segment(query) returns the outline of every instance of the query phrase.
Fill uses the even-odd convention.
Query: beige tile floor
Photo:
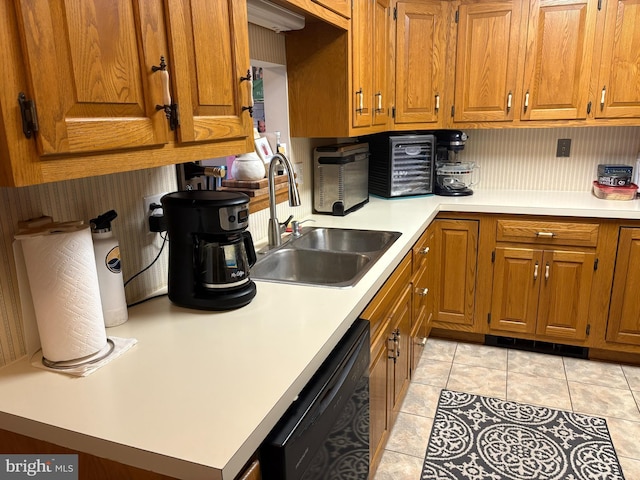
[[[438,339],[429,339],[415,373],[377,471],[373,480],[419,480],[424,457],[440,392],[443,388],[598,416],[606,418],[615,449],[627,480],[640,479],[640,367],[636,367],[486,346],[461,343]]]

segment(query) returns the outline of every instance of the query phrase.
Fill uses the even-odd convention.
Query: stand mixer
[[[435,195],[448,196],[463,196],[472,195],[473,191],[470,187],[478,183],[478,168],[474,162],[461,162],[458,158],[458,153],[464,149],[466,141],[468,138],[467,134],[458,130],[440,130],[434,132],[437,140],[436,147],[436,179],[434,191]]]

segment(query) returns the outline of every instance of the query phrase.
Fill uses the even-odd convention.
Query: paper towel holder
[[[43,365],[48,368],[62,370],[67,369],[71,369],[99,362],[110,355],[114,351],[115,345],[112,339],[107,338],[107,344],[99,351],[90,355],[76,359],[63,361],[50,361],[43,356],[42,361]]]

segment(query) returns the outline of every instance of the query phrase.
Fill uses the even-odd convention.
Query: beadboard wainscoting
[[[19,221],[46,215],[58,221],[83,220],[87,225],[90,219],[111,209],[115,209],[119,216],[112,222],[112,228],[120,244],[124,278],[127,279],[150,263],[158,254],[162,241],[159,234],[148,233],[148,226],[143,205],[143,197],[152,194],[174,191],[178,188],[174,166],[165,167],[19,188],[0,188],[0,198],[3,207],[0,217],[0,340],[0,365],[4,365],[24,355],[25,349],[22,331],[20,301],[12,245]],[[126,289],[127,303],[135,302],[166,286],[167,264],[166,248],[156,265],[130,283]]]
[[[605,163],[635,165],[637,155],[640,151],[640,127],[567,127],[549,129],[467,130],[469,137],[465,149],[460,155],[460,160],[476,162],[480,168],[480,183],[473,189],[492,189],[590,191],[593,181],[596,177],[597,165]],[[571,139],[570,157],[556,157],[557,139]]]

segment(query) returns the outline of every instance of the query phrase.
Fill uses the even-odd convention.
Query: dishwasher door
[[[367,480],[369,471],[369,365],[370,355],[369,322],[358,318],[267,437],[260,449],[260,461],[263,480]]]

